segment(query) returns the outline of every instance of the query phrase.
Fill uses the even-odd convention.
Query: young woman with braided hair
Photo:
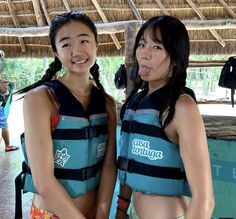
[[[134,57],[137,76],[134,88],[121,109],[122,123],[121,127],[120,154],[118,161],[120,188],[117,204],[116,219],[122,219],[127,218],[127,211],[131,195],[133,195],[131,218],[150,219],[210,219],[214,206],[214,199],[209,156],[206,136],[203,122],[192,92],[185,87],[190,49],[190,44],[187,31],[183,23],[178,19],[171,16],[157,16],[149,19],[143,24],[137,34],[134,47]]]
[[[92,218],[103,219],[108,218],[116,179],[116,143],[115,139],[116,129],[116,112],[114,100],[107,94],[99,80],[99,68],[95,61],[98,47],[96,27],[88,16],[80,12],[71,12],[58,15],[52,20],[49,36],[55,58],[40,81],[19,91],[18,93],[28,92],[24,97],[23,105],[25,134],[22,138],[25,160],[25,170],[24,191],[34,192],[30,214],[32,218],[55,218],[66,219],[70,218],[77,219]],[[64,65],[66,72],[62,77],[55,77],[56,74]],[[96,86],[90,80],[91,76]]]

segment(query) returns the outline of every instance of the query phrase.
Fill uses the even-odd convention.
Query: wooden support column
[[[40,5],[40,1],[38,0],[32,0],[34,10],[36,19],[38,26],[44,26],[45,24],[44,18],[43,17],[41,13]]]
[[[160,0],[156,0],[156,2],[162,11],[165,15],[170,15],[170,14],[166,8],[165,7]]]
[[[67,0],[62,0],[65,7],[67,11],[67,12],[71,12],[71,9]]]
[[[199,17],[200,17],[201,20],[206,20],[205,16],[202,13],[193,2],[192,0],[186,0],[188,3]],[[226,45],[225,41],[221,38],[221,37],[215,30],[209,29],[210,32],[213,36],[222,46],[223,47],[227,46]]]
[[[232,17],[232,18],[236,19],[236,14],[233,10],[233,9],[230,8],[227,3],[223,0],[218,0],[218,1],[224,8]]]
[[[131,75],[132,69],[134,65],[133,55],[133,51],[135,40],[136,34],[139,27],[139,25],[135,24],[131,24],[133,25],[126,26],[125,29],[125,35],[124,33],[125,39],[125,64],[127,72],[127,87],[125,92],[126,96],[126,98],[128,97],[134,85],[132,80],[131,79]]]
[[[48,12],[47,14],[47,10],[44,0],[40,0],[41,5],[46,19],[49,26],[50,24],[51,26],[51,22]]]
[[[16,15],[14,11],[14,6],[12,0],[8,0],[8,5],[9,11],[11,15],[15,26],[18,27],[20,26]],[[18,37],[19,43],[20,43],[22,52],[26,52],[26,49],[24,41],[22,37]]]
[[[128,0],[128,2],[137,19],[140,20],[142,20],[142,18],[140,14],[133,1],[134,0]]]
[[[104,13],[97,0],[92,0],[93,3],[97,11],[104,23],[108,23],[108,21],[105,14]],[[115,34],[111,33],[113,34],[110,34],[110,35],[118,50],[121,48],[120,42],[119,41]]]

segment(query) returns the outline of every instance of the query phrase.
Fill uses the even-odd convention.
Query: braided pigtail
[[[106,97],[113,101],[111,97],[106,93],[104,88],[100,81],[99,76],[100,76],[99,73],[99,65],[95,62],[93,66],[90,69],[90,74],[92,75],[93,79],[95,82],[97,87],[101,90],[105,97]]]
[[[54,60],[51,64],[50,62],[49,68],[46,71],[42,78],[38,81],[33,84],[26,87],[16,92],[15,94],[20,94],[25,93],[32,89],[44,84],[46,82],[51,81],[54,76],[55,76],[57,72],[61,70],[62,66],[62,65],[59,59],[55,56]]]

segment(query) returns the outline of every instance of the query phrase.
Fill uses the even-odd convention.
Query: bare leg
[[[19,147],[14,146],[10,145],[9,130],[8,128],[2,128],[2,138],[4,139],[5,145],[5,150],[6,152],[13,151],[19,149]]]
[[[5,144],[5,146],[10,146],[9,131],[9,129],[7,128],[2,128],[2,136],[4,140]]]

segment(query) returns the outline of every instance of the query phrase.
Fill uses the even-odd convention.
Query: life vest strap
[[[101,168],[102,166],[103,160],[102,160],[97,163],[91,166],[79,169],[70,169],[62,168],[64,169],[58,168],[54,168],[54,174],[57,179],[75,180],[80,181],[84,181],[96,176],[96,175]],[[31,171],[29,166],[23,161],[24,165],[23,166],[25,172],[31,175]]]
[[[24,165],[22,162],[22,170],[20,174],[15,178],[15,219],[21,219],[23,217],[22,214],[22,195],[21,191],[23,188],[22,178],[24,171]]]
[[[72,140],[85,139],[90,139],[98,137],[101,135],[103,135],[107,134],[107,126],[106,124],[104,125],[99,125],[91,126],[79,129],[55,129],[55,130],[52,135],[53,135],[53,139],[57,139],[55,140],[61,139],[65,140],[68,139]]]
[[[132,173],[135,173],[148,176],[160,178],[174,179],[179,180],[186,179],[186,177],[185,172],[181,171],[181,169],[180,168],[168,167],[158,166],[147,164],[143,164],[145,163],[138,162],[132,159],[127,159],[123,157],[118,157],[118,169]]]
[[[139,122],[135,121],[132,121],[124,120],[122,124],[121,131],[129,133],[135,133],[150,136],[156,137],[160,137],[161,138],[169,141],[169,140],[163,131],[162,128],[152,125]]]

